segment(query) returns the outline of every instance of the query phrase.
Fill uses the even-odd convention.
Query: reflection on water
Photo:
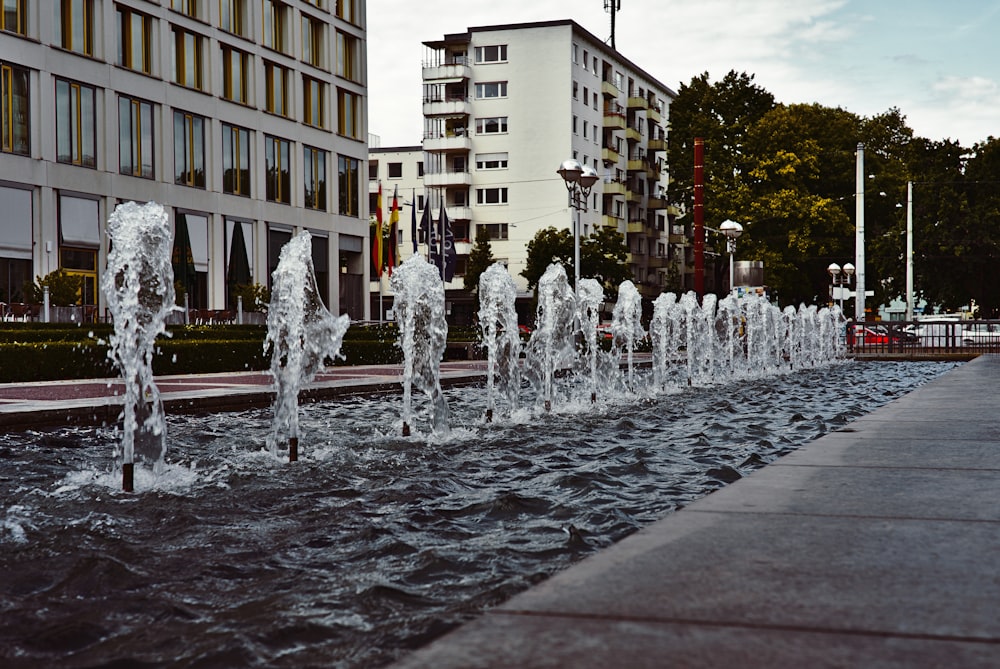
[[[483,424],[484,393],[466,388],[449,391],[453,430],[445,437],[400,437],[398,396],[304,405],[301,418],[301,461],[290,465],[265,452],[271,415],[267,411],[170,418],[168,468],[159,476],[137,471],[135,494],[122,493],[110,459],[117,437],[112,430],[71,429],[0,436],[0,663],[4,666],[167,666],[370,667],[385,664],[601,547],[885,403],[954,366],[946,363],[851,363],[769,379],[618,402],[559,406],[549,414],[527,409],[493,423]]]

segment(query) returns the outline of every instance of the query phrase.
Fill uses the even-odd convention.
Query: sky
[[[731,70],[754,75],[756,82],[782,103],[818,103],[870,117],[897,106],[916,135],[933,140],[954,140],[967,147],[1000,135],[1000,17],[1000,0],[749,0],[620,0],[615,39],[618,51],[674,91],[706,71],[712,83]],[[605,0],[368,0],[369,131],[378,136],[382,147],[419,145],[422,137],[421,94],[421,65],[425,51],[421,42],[440,39],[446,34],[464,32],[470,27],[551,20],[572,19],[600,39],[610,40],[610,15],[604,11]]]

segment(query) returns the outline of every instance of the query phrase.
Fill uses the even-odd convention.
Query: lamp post
[[[563,178],[568,194],[569,206],[576,210],[573,234],[574,238],[574,291],[578,291],[580,279],[580,247],[581,225],[580,216],[582,211],[588,211],[587,203],[591,190],[600,177],[594,168],[586,165],[581,165],[576,159],[570,159],[562,162],[557,172]]]
[[[731,293],[735,290],[734,279],[734,258],[736,247],[736,239],[740,237],[743,231],[743,226],[736,222],[728,219],[719,226],[719,231],[727,237],[727,251],[729,255],[729,284]]]
[[[832,263],[828,266],[827,270],[831,277],[832,284],[831,289],[831,298],[834,292],[837,292],[838,305],[843,312],[843,286],[849,286],[855,271],[855,267],[851,263],[847,263],[842,267],[836,263]],[[842,287],[840,291],[835,291],[838,286]]]

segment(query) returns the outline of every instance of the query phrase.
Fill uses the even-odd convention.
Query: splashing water
[[[596,401],[598,382],[598,362],[600,355],[597,339],[597,330],[600,320],[600,305],[604,298],[604,291],[597,279],[585,278],[580,280],[577,299],[577,319],[580,324],[583,335],[587,359],[587,366],[592,402]]]
[[[539,391],[546,407],[550,409],[553,398],[555,373],[559,370],[572,367],[575,360],[575,352],[573,348],[574,318],[576,311],[576,300],[570,287],[565,270],[561,264],[553,263],[547,269],[538,284],[538,303],[536,317],[536,328],[532,334],[527,347],[525,370],[529,379]]]
[[[430,398],[431,430],[436,434],[446,434],[448,430],[448,406],[440,385],[440,364],[446,345],[448,327],[445,316],[445,292],[438,268],[428,263],[420,255],[412,255],[391,276],[390,282],[395,295],[394,308],[400,331],[398,343],[404,354],[402,419],[404,434],[408,434],[412,421],[412,386],[423,392]]]
[[[271,364],[270,371],[276,386],[272,427],[268,442],[269,451],[277,457],[279,444],[289,443],[289,459],[295,459],[299,434],[298,411],[298,396],[300,388],[311,381],[327,359],[335,359],[339,354],[343,337],[349,326],[349,318],[346,314],[335,318],[325,307],[319,296],[312,259],[311,234],[304,230],[282,247],[278,265],[272,275],[272,295],[267,318],[268,331],[264,344],[265,353],[271,349]]]
[[[122,441],[115,457],[120,457],[123,468],[123,485],[127,491],[132,488],[132,471],[137,447],[141,458],[156,468],[161,467],[166,449],[166,430],[161,396],[153,379],[152,353],[156,337],[165,331],[165,318],[174,309],[175,295],[171,259],[172,235],[167,216],[161,205],[152,202],[144,205],[128,202],[117,206],[108,221],[108,234],[111,244],[106,270],[101,279],[101,287],[114,323],[114,332],[109,339],[109,357],[121,372],[125,388]]]
[[[642,298],[632,281],[626,280],[620,284],[617,303],[613,311],[612,328],[612,355],[615,360],[620,360],[624,352],[626,363],[627,387],[630,391],[635,389],[635,372],[634,357],[636,346],[647,335],[641,324],[642,308]]]
[[[478,314],[483,343],[487,350],[487,419],[491,420],[496,404],[495,377],[499,377],[501,387],[507,400],[509,411],[513,412],[519,407],[518,396],[520,388],[520,359],[521,343],[515,306],[516,286],[505,265],[499,262],[493,264],[480,276],[479,285],[480,310]]]

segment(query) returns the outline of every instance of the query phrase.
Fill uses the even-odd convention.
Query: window
[[[250,55],[244,52],[224,45],[222,46],[223,60],[223,97],[244,104],[248,104],[249,96],[249,69]]]
[[[287,69],[279,65],[265,61],[265,101],[266,111],[288,117],[290,111],[288,104],[288,90],[290,73]]]
[[[370,181],[376,181],[378,178],[378,170],[379,162],[376,160],[369,160],[369,166],[368,177]]]
[[[340,18],[351,23],[357,23],[357,11],[356,0],[335,0],[336,4],[335,9],[335,15]]]
[[[396,162],[387,164],[388,174],[388,178],[402,178],[402,162]]]
[[[508,223],[494,223],[492,224],[477,224],[477,225],[486,229],[489,235],[490,240],[508,240]]]
[[[325,7],[326,0],[305,0],[303,1],[321,9]]]
[[[0,30],[27,35],[27,0],[3,0],[2,13],[0,13]]]
[[[326,178],[326,172],[327,152],[323,150],[304,146],[304,207],[323,211],[327,211]]]
[[[343,89],[338,89],[338,133],[341,135],[354,138],[359,138],[361,130],[358,112],[360,96]]]
[[[2,106],[2,151],[24,155],[29,155],[29,122],[30,116],[29,93],[29,74],[28,70],[0,63],[0,86]]]
[[[482,99],[503,97],[507,97],[507,81],[501,82],[489,82],[477,83],[475,86],[476,99]]]
[[[572,131],[574,134],[578,134],[578,117],[575,115],[573,115],[572,120]]]
[[[205,188],[204,145],[204,118],[199,116],[179,111],[174,111],[174,141],[175,183],[200,188]]]
[[[423,161],[418,161],[416,165],[417,165],[417,176],[419,177],[423,177],[424,175],[424,165]]]
[[[585,139],[588,138],[588,122],[584,119],[583,126],[583,136]],[[586,163],[586,157],[585,159],[584,163],[585,161]]]
[[[173,53],[174,81],[181,85],[198,89],[203,89],[202,64],[202,37],[175,27],[174,32],[174,49]]]
[[[250,130],[231,125],[222,124],[223,192],[230,194],[249,196],[251,192],[250,151]]]
[[[504,133],[508,132],[508,121],[507,117],[490,117],[486,118],[476,118],[476,130],[477,134],[491,134]]]
[[[476,190],[477,194],[477,204],[482,205],[507,204],[508,200],[508,191],[507,187],[491,187],[487,188],[479,188]]]
[[[360,213],[360,196],[359,192],[360,182],[359,178],[360,170],[360,163],[358,159],[338,154],[338,178],[339,200],[339,214],[358,217]]]
[[[598,58],[599,57],[595,56],[592,59],[592,72],[595,76],[598,75]]]
[[[507,61],[507,45],[493,45],[485,46],[475,47],[475,62],[479,63],[502,62]]]
[[[96,167],[96,113],[95,106],[96,92],[93,87],[65,80],[56,79],[56,121],[57,161],[88,167]]]
[[[152,103],[124,96],[119,96],[119,173],[150,179],[154,178],[153,141],[154,133]]]
[[[291,146],[289,141],[267,135],[265,139],[266,187],[266,199],[273,202],[290,203],[290,160]]]
[[[286,23],[287,7],[282,3],[275,0],[262,0],[263,6],[262,10],[263,18],[263,44],[267,47],[280,52],[284,52],[285,41],[284,36]]]
[[[307,76],[303,76],[303,101],[304,107],[303,122],[321,128],[325,127],[324,120],[325,113],[324,94],[325,85],[318,80]]]
[[[118,64],[122,66],[149,74],[152,67],[152,18],[148,16],[120,6],[117,9],[117,17],[119,41],[118,48]]]
[[[198,18],[199,3],[203,0],[170,0],[170,5],[171,9],[192,17]]]
[[[573,42],[572,47],[572,59],[574,63],[579,63],[579,46]]]
[[[302,48],[302,60],[316,67],[323,67],[324,65],[322,57],[325,51],[324,46],[324,26],[322,22],[305,14],[301,16]]]
[[[579,87],[578,82],[574,81],[573,82],[572,87],[572,91],[573,99],[578,99],[579,93]]]
[[[61,46],[66,49],[92,56],[93,52],[94,23],[93,0],[61,0]]]
[[[348,34],[338,31],[337,36],[337,63],[336,74],[351,81],[359,81],[358,55],[359,51],[358,40],[354,37]]]
[[[220,0],[220,27],[226,31],[239,36],[246,36],[246,21],[247,17],[246,4],[247,0]]]
[[[476,154],[476,170],[505,169],[508,167],[508,152],[490,153]]]

